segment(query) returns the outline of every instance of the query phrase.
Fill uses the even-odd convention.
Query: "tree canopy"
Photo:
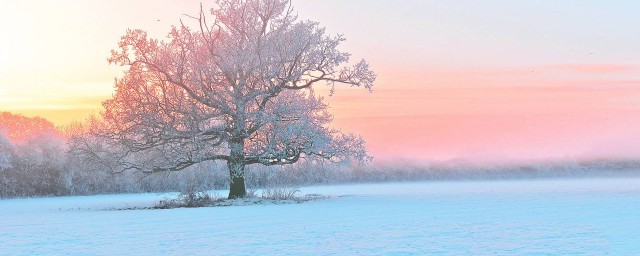
[[[244,179],[244,167],[252,164],[275,165],[293,164],[302,158],[314,157],[336,162],[368,159],[362,138],[352,134],[346,134],[328,127],[332,119],[322,98],[315,94],[313,88],[317,85],[329,86],[332,93],[337,84],[356,86],[371,90],[376,77],[364,59],[348,67],[350,54],[337,49],[345,39],[341,35],[331,36],[316,22],[298,20],[288,0],[255,0],[231,1],[217,0],[208,15],[202,8],[197,16],[190,16],[170,30],[167,41],[150,38],[144,30],[129,30],[121,39],[118,49],[113,50],[108,62],[128,68],[122,77],[116,79],[114,97],[104,102],[103,120],[95,120],[90,133],[103,144],[77,143],[78,152],[118,170],[134,169],[147,172],[178,171],[201,162],[219,160],[226,161],[230,172],[231,191],[229,197],[241,197],[245,196]],[[189,21],[196,24],[195,29],[186,25]]]

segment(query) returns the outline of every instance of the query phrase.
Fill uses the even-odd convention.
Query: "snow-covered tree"
[[[2,130],[0,130],[0,171],[7,169],[12,167],[12,163],[11,165],[12,159],[11,152],[12,146],[10,142],[6,136],[5,135],[6,131]]]
[[[207,161],[226,161],[230,176],[230,198],[244,197],[246,193],[244,179],[245,166],[253,164],[282,165],[296,163],[300,158],[316,157],[335,162],[368,159],[362,138],[327,127],[332,119],[322,98],[314,94],[313,87],[320,84],[329,86],[332,94],[335,85],[342,84],[361,87],[371,91],[376,76],[364,59],[351,66],[346,66],[351,54],[336,49],[344,39],[341,35],[331,36],[316,22],[298,20],[287,0],[216,0],[210,15],[201,10],[197,17],[189,16],[198,27],[193,29],[183,23],[171,30],[166,41],[149,38],[143,30],[128,30],[119,43],[119,49],[113,50],[108,62],[127,67],[123,77],[116,80],[116,92],[113,98],[102,103],[105,109],[101,120],[95,122],[90,132],[100,143],[78,143],[74,150],[115,170],[133,169],[148,172],[179,171],[195,164]]]
[[[57,195],[64,192],[59,179],[64,174],[65,154],[65,141],[62,135],[52,123],[40,117],[28,117],[1,111],[0,116],[0,197],[42,195]]]
[[[0,112],[0,130],[2,130],[7,138],[13,143],[20,143],[35,139],[36,137],[49,136],[60,136],[59,132],[51,122],[41,117],[28,117],[17,114],[13,114],[9,112]]]

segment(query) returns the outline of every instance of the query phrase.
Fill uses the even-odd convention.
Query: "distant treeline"
[[[68,132],[57,129],[45,119],[32,119],[0,112],[0,154],[0,198],[42,196],[52,196],[174,191],[189,192],[228,188],[228,171],[225,164],[217,162],[210,162],[194,166],[182,171],[147,174],[136,172],[111,173],[88,166],[67,152],[67,144]],[[320,162],[301,161],[293,165],[273,167],[253,166],[247,169],[246,182],[248,188],[293,187],[309,185],[372,182],[466,179],[499,179],[598,176],[640,175],[640,160],[593,160],[591,161],[571,161],[541,162],[525,164],[476,164],[460,162],[447,162],[424,164],[406,164],[401,162],[386,164],[372,164],[364,166],[342,166]]]

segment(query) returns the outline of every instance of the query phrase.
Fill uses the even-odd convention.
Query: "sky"
[[[378,76],[373,93],[357,88],[337,88],[335,96],[326,98],[335,117],[334,126],[363,136],[372,155],[379,161],[415,160],[422,161],[514,161],[551,159],[636,158],[640,155],[640,33],[635,25],[640,23],[640,1],[577,0],[573,1],[516,1],[466,0],[444,1],[414,0],[292,0],[300,18],[319,22],[331,34],[343,34],[347,39],[340,49],[353,53],[352,60],[367,59]],[[113,95],[113,80],[122,73],[118,67],[108,65],[106,58],[128,28],[140,28],[157,38],[164,38],[172,25],[177,24],[182,15],[198,13],[200,1],[157,0],[67,1],[2,0],[0,4],[0,110],[46,118],[61,126],[101,111],[101,102]]]

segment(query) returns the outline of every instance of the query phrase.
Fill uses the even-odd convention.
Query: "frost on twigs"
[[[365,60],[349,65],[349,53],[338,50],[338,46],[345,40],[341,35],[331,36],[316,22],[298,20],[288,0],[264,0],[224,1],[216,1],[210,15],[203,11],[172,28],[166,40],[151,39],[144,30],[128,30],[107,61],[127,69],[115,82],[116,92],[113,98],[104,102],[103,120],[96,122],[90,132],[103,146],[96,146],[97,152],[80,147],[79,152],[112,170],[137,170],[150,173],[182,170],[204,161],[225,161],[229,166],[231,187],[230,198],[245,196],[244,179],[244,167],[251,164],[278,165],[292,164],[303,158],[317,158],[333,162],[365,162],[371,158],[366,153],[363,138],[327,127],[332,119],[322,98],[313,93],[314,86],[330,86],[332,92],[336,85],[355,86],[371,91],[376,77]]]

